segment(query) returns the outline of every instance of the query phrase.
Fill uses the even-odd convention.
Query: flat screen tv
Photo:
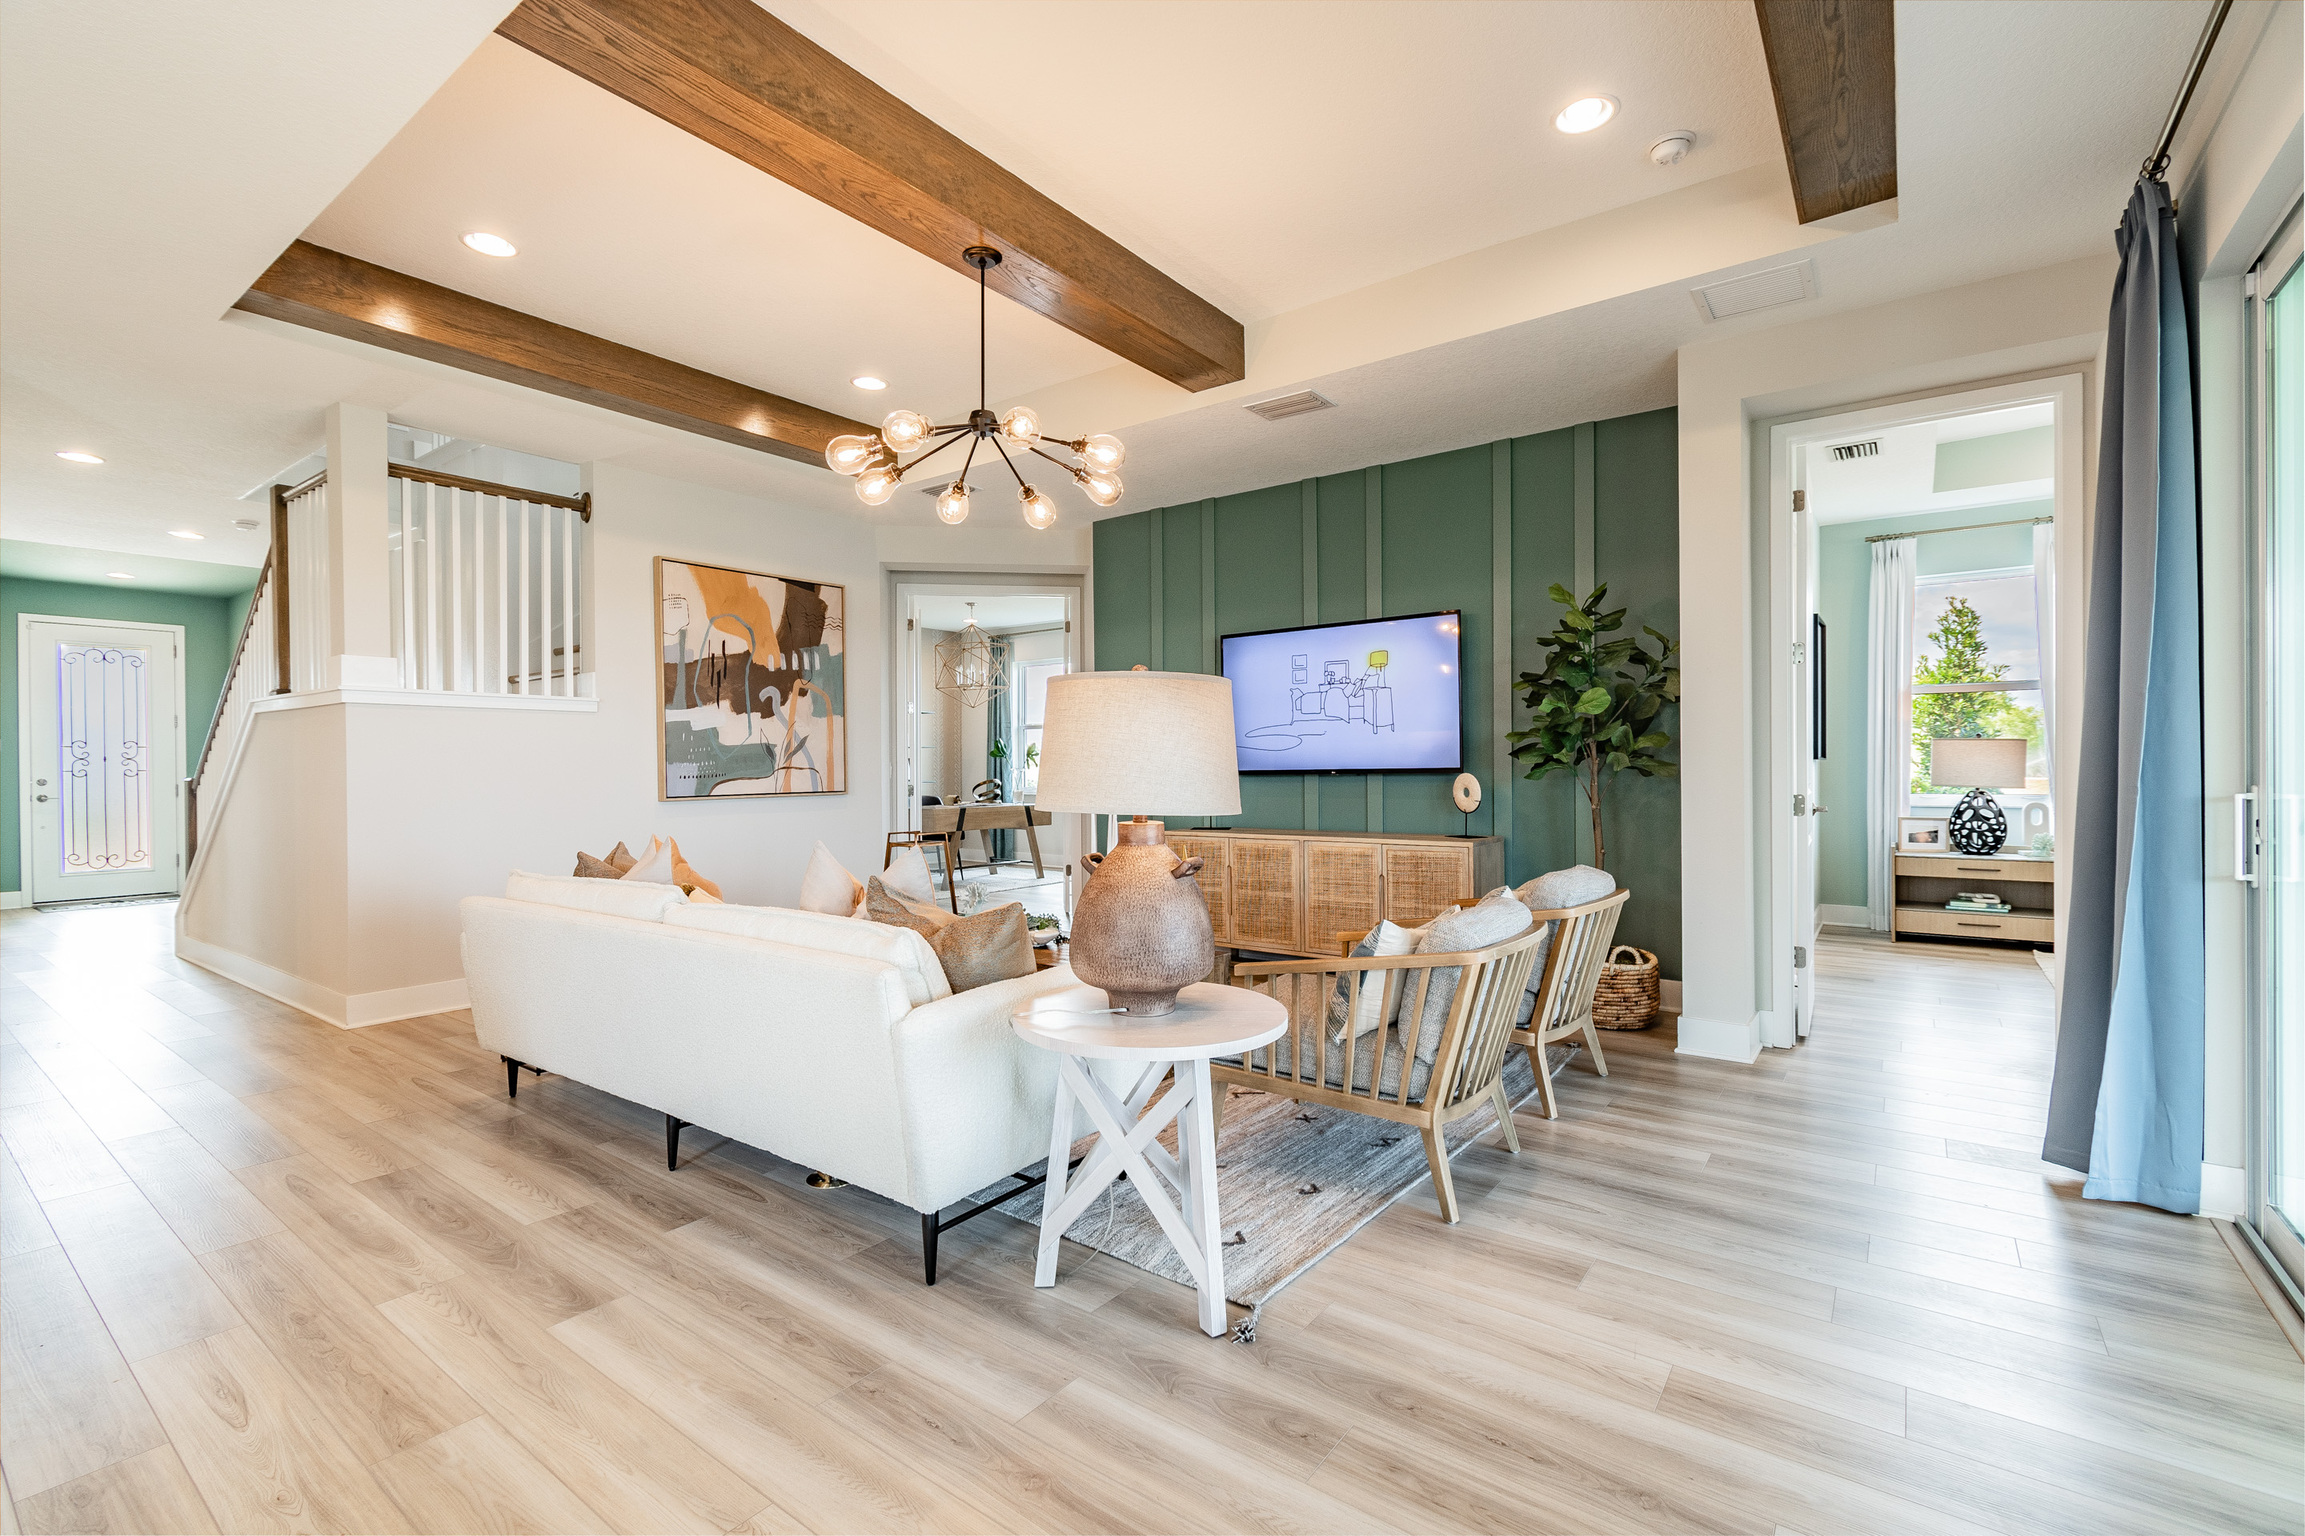
[[[1406,770],[1458,770],[1462,767],[1460,612],[1452,610],[1393,618],[1229,635],[1221,640],[1221,671],[1232,683],[1239,770],[1244,773],[1364,772]]]

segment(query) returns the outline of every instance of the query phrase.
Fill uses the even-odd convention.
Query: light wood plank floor
[[[23,1531],[816,1531],[1453,1530],[1573,1532],[2296,1532],[2301,1524],[2300,1361],[2208,1222],[2080,1201],[2076,1179],[2035,1161],[2045,1098],[2049,990],[2029,957],[1829,941],[1815,1038],[1748,1068],[1673,1057],[1669,1031],[1608,1039],[1613,1075],[1567,1070],[1562,1121],[1521,1117],[1522,1157],[1476,1146],[1458,1162],[1464,1223],[1445,1229],[1420,1190],[1272,1303],[1250,1347],[1198,1335],[1188,1292],[1076,1250],[1055,1290],[1030,1287],[1030,1229],[993,1217],[947,1235],[940,1285],[919,1284],[915,1216],[856,1191],[809,1192],[802,1169],[692,1130],[682,1171],[665,1172],[656,1114],[553,1077],[528,1082],[514,1106],[461,1014],[341,1033],[173,959],[165,904],[0,920],[0,1323],[0,1514]]]

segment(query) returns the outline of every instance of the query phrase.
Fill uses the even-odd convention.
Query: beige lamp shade
[[[1931,741],[1930,782],[1950,787],[2021,788],[2026,784],[2026,740],[2022,738],[1939,738]]]
[[[1071,673],[1050,678],[1046,693],[1036,807],[1053,812],[1121,812],[1154,815],[1234,815],[1241,811],[1231,684],[1222,676],[1134,671]]]

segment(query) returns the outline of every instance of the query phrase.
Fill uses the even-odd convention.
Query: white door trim
[[[19,613],[17,620],[19,797],[17,811],[19,834],[19,891],[26,906],[32,904],[34,851],[32,828],[31,658],[28,641],[29,627],[41,623],[83,625],[91,627],[148,631],[171,635],[178,719],[175,743],[177,754],[168,774],[177,833],[172,890],[181,892],[186,871],[183,866],[184,835],[182,786],[184,781],[183,748],[189,737],[189,703],[186,687],[186,646],[184,625],[45,614]]]
[[[2057,805],[2069,808],[2076,764],[2082,671],[2087,505],[2083,492],[2084,378],[2078,372],[1961,390],[1893,404],[1780,421],[1769,426],[1769,553],[1769,725],[1765,799],[1770,900],[1766,924],[1766,971],[1772,978],[1772,1007],[1760,1015],[1762,1044],[1787,1047],[1795,1043],[1788,1002],[1793,995],[1793,949],[1812,942],[1816,915],[1796,913],[1792,797],[1803,785],[1794,749],[1797,723],[1806,704],[1793,658],[1793,642],[1807,639],[1807,617],[1797,585],[1795,540],[1800,524],[1791,506],[1793,456],[1796,448],[1903,425],[2039,402],[2053,405],[2056,469],[2053,503],[2058,527],[2055,756]],[[2060,834],[2054,860],[2059,939],[2068,905],[2067,841]]]

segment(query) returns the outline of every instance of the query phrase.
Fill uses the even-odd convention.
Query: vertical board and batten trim
[[[1200,635],[1201,643],[1201,672],[1212,675],[1216,673],[1216,499],[1208,498],[1201,503],[1201,585],[1200,589],[1201,609]]]
[[[1488,794],[1490,834],[1509,834],[1512,828],[1512,761],[1509,740],[1514,702],[1513,642],[1514,638],[1512,537],[1512,442],[1508,438],[1492,444],[1492,599],[1491,626],[1493,677],[1492,781]]]
[[[1573,429],[1574,499],[1574,545],[1575,597],[1581,601],[1596,585],[1595,475],[1595,424],[1578,423]]]
[[[1302,544],[1301,610],[1303,624],[1310,626],[1320,623],[1318,566],[1319,524],[1317,477],[1301,481],[1300,515]],[[1316,831],[1320,824],[1318,811],[1319,775],[1308,773],[1302,776],[1303,828]]]
[[[1383,615],[1382,576],[1383,466],[1373,464],[1364,471],[1366,510],[1364,524],[1366,556],[1366,618],[1375,619]],[[1372,773],[1365,776],[1367,806],[1366,830],[1373,833],[1384,831],[1383,814],[1384,780],[1382,774]]]
[[[1152,670],[1165,670],[1164,622],[1165,610],[1164,582],[1165,556],[1163,509],[1155,508],[1148,511],[1148,600],[1146,665]]]

